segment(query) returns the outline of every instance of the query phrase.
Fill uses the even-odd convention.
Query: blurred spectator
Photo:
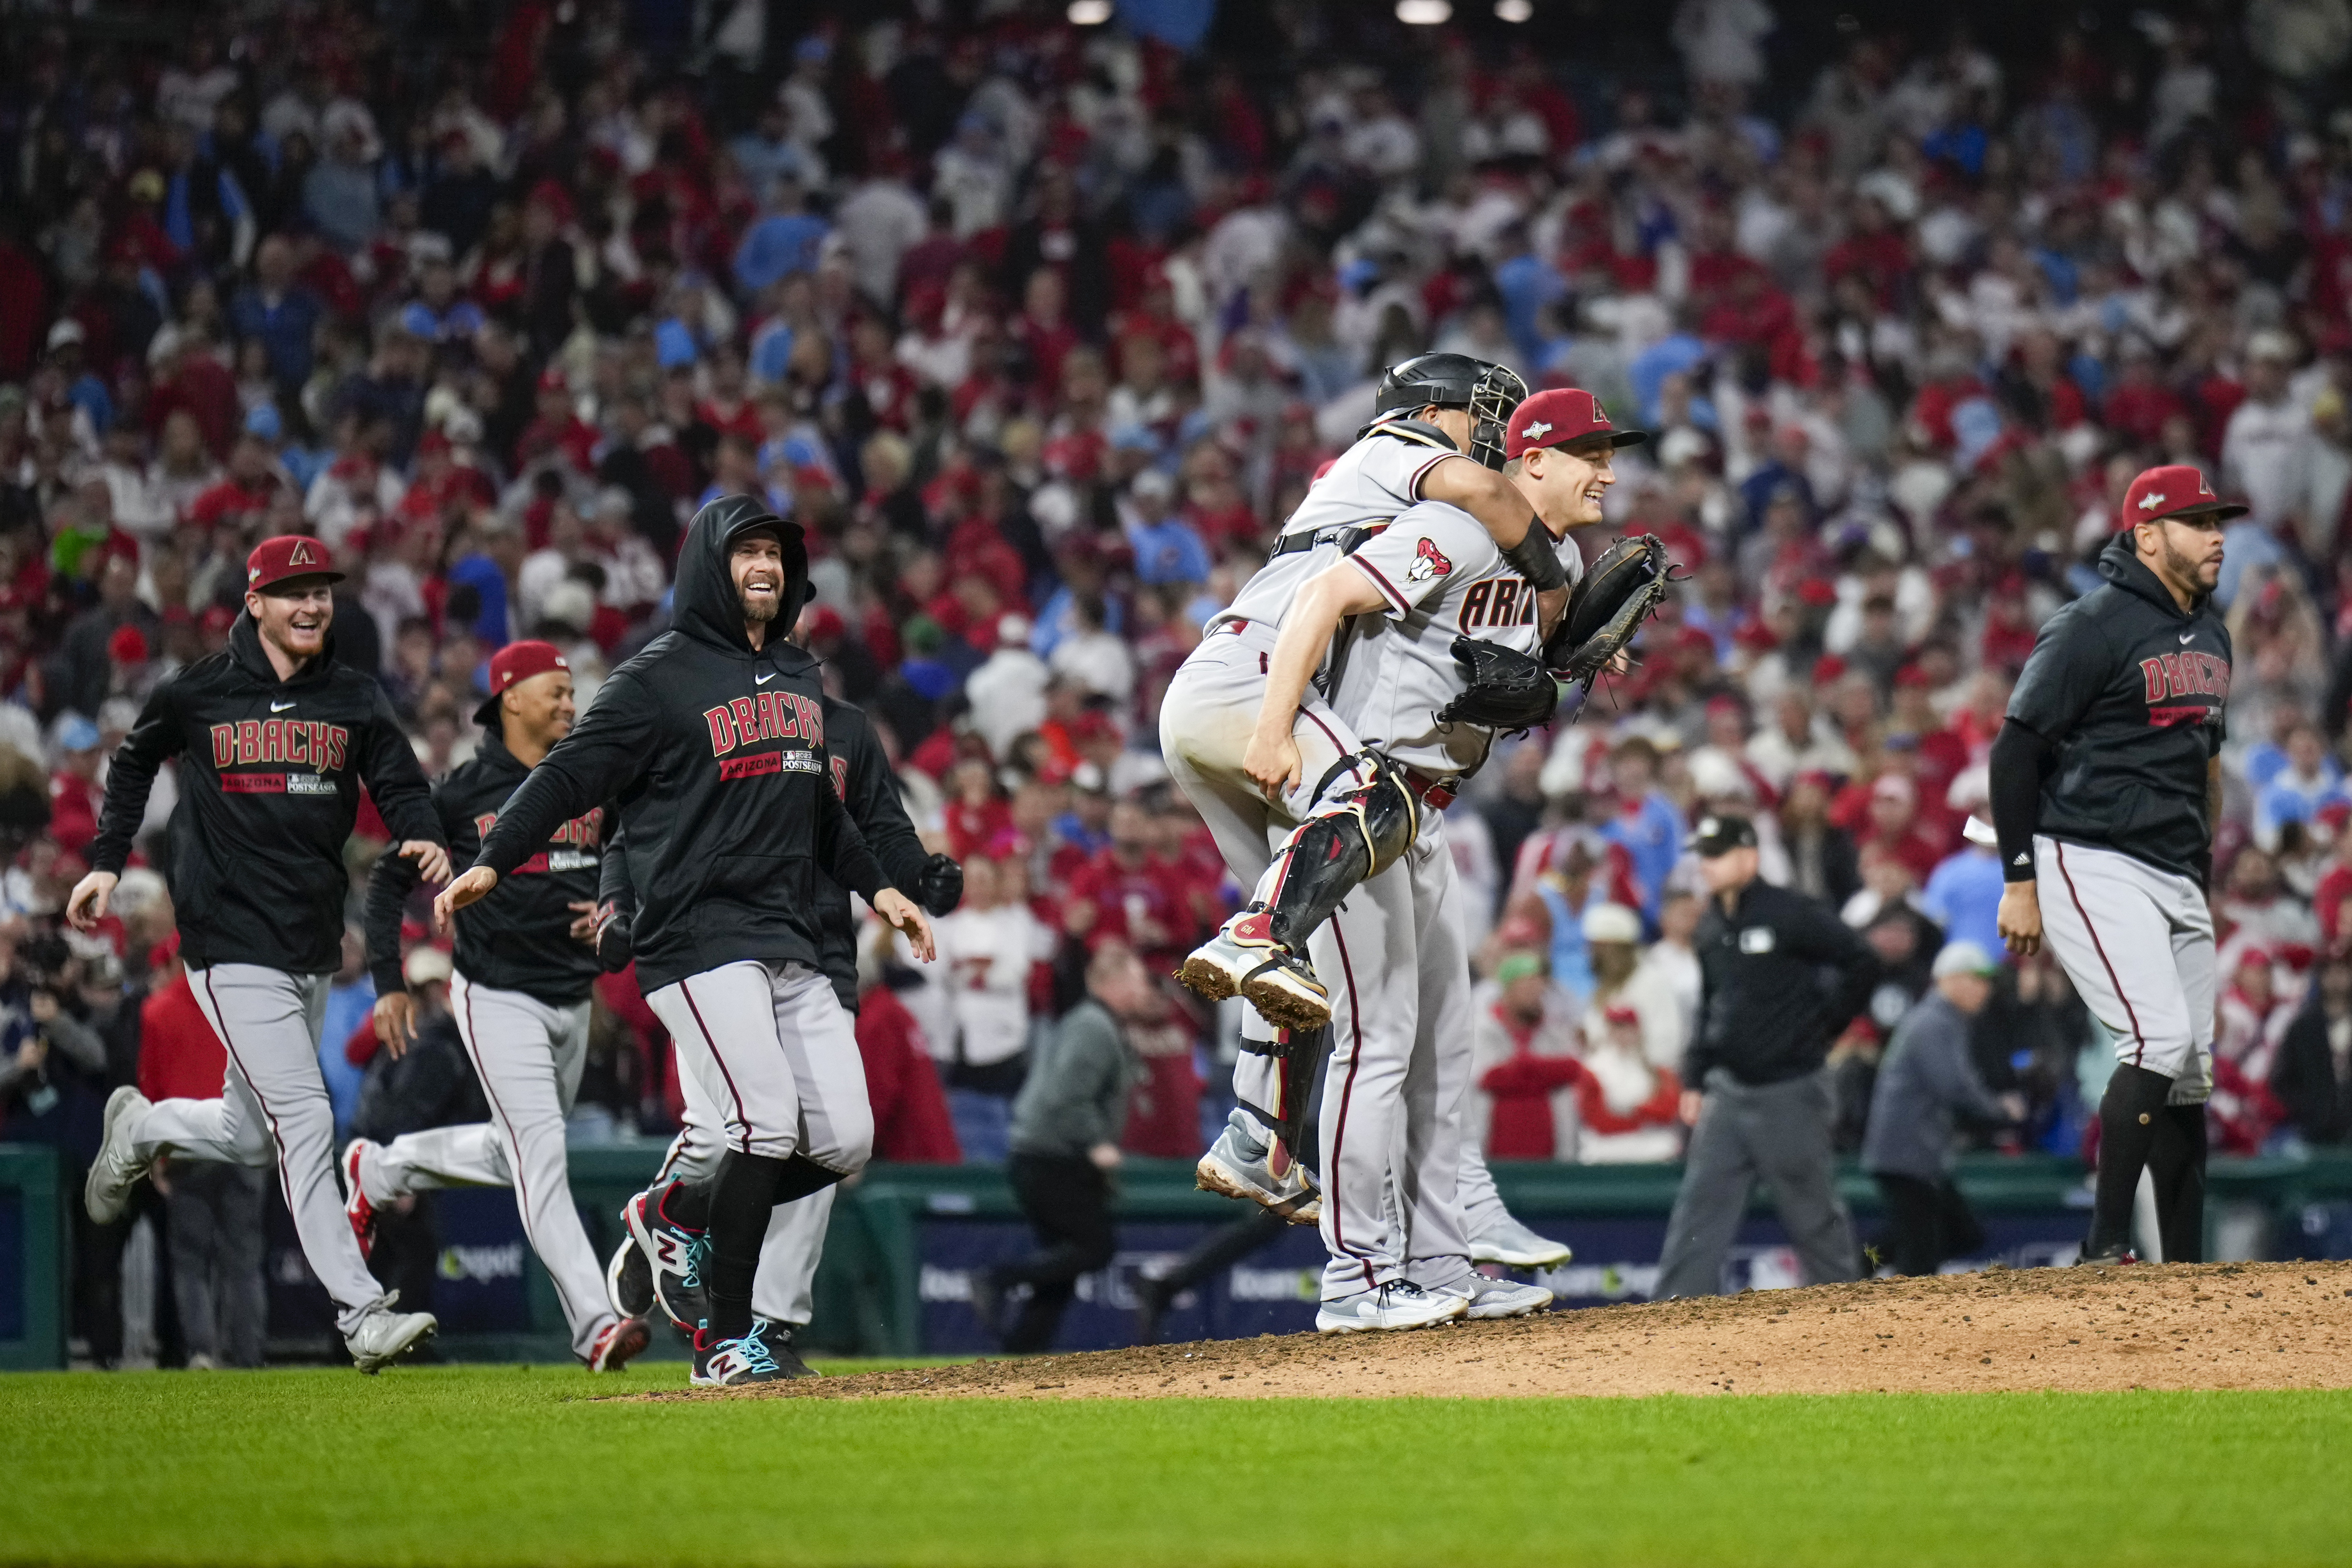
[[[2309,1144],[2326,1145],[2352,1143],[2352,958],[2333,956],[2321,967],[2310,997],[2287,1028],[2269,1075],[2268,1087],[2297,1135]]]

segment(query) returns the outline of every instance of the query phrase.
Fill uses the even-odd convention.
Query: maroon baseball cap
[[[2223,520],[2247,514],[2248,507],[2221,501],[2199,468],[2187,465],[2167,465],[2145,469],[2130,482],[2120,509],[2122,529],[2138,523],[2210,514]]]
[[[319,539],[308,536],[291,535],[268,538],[257,545],[248,555],[247,591],[266,591],[275,584],[295,578],[320,577],[331,582],[342,580],[344,574],[333,567],[328,548]]]
[[[1615,429],[1599,401],[1591,392],[1576,388],[1554,388],[1534,393],[1519,403],[1508,422],[1505,445],[1506,460],[1514,460],[1534,448],[1564,446],[1595,435],[1609,435],[1612,448],[1650,441],[1648,432]]]
[[[515,684],[550,671],[569,671],[568,660],[557,647],[544,641],[526,640],[509,643],[491,657],[488,668],[488,697],[476,709],[476,721],[486,727],[496,725],[501,695]]]

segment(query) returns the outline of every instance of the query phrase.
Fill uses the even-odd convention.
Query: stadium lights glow
[[[1067,20],[1074,26],[1099,26],[1110,20],[1114,10],[1112,0],[1071,0],[1066,12]]]
[[[1530,0],[1496,0],[1494,9],[1496,16],[1503,22],[1515,25],[1527,23],[1533,16],[1533,5]]]
[[[1449,0],[1398,0],[1395,9],[1396,17],[1400,22],[1412,26],[1442,26],[1452,18],[1452,6]]]

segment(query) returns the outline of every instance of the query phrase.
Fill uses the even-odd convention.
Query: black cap
[[[1725,814],[1711,814],[1699,820],[1685,846],[1703,858],[1715,858],[1738,849],[1758,847],[1759,839],[1753,823],[1745,817]]]

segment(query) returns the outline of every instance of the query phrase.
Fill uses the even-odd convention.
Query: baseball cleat
[[[1278,1154],[1277,1145],[1259,1145],[1232,1120],[1196,1166],[1196,1188],[1227,1197],[1255,1202],[1297,1225],[1319,1223],[1320,1194],[1310,1177],[1297,1162],[1284,1159],[1280,1176],[1272,1169]]]
[[[1567,1264],[1573,1257],[1570,1245],[1542,1236],[1507,1213],[1469,1239],[1469,1254],[1474,1263],[1528,1269],[1553,1268]]]
[[[1244,981],[1276,949],[1269,945],[1237,941],[1234,932],[1234,922],[1230,921],[1184,959],[1176,973],[1177,979],[1206,1000],[1221,1001],[1238,995]]]
[[[648,1347],[651,1340],[651,1327],[642,1317],[628,1316],[610,1323],[597,1338],[586,1358],[587,1367],[592,1373],[618,1372]]]
[[[2092,1252],[2086,1245],[2075,1262],[2077,1266],[2113,1267],[2137,1265],[2140,1261],[2134,1251],[2126,1245],[2118,1244],[2095,1253]]]
[[[1328,991],[1304,960],[1280,950],[1267,956],[1242,984],[1241,994],[1270,1025],[1299,1032],[1328,1028],[1332,1014]]]
[[[762,1336],[768,1328],[767,1319],[755,1319],[751,1333],[739,1338],[716,1340],[706,1323],[697,1328],[691,1385],[698,1386],[740,1386],[760,1383],[788,1380],[789,1375],[772,1354]]]
[[[1215,935],[1186,957],[1176,973],[1181,982],[1207,1000],[1220,1001],[1239,994],[1252,1003],[1265,1019],[1279,1027],[1303,1030],[1326,1027],[1329,1017],[1328,995],[1304,961],[1273,940],[1269,933],[1270,915],[1254,904],[1229,919]]]
[[[108,1098],[102,1114],[101,1144],[89,1171],[85,1186],[85,1207],[94,1224],[110,1224],[121,1216],[132,1186],[148,1171],[149,1162],[138,1158],[131,1151],[131,1128],[133,1122],[150,1107],[150,1101],[133,1086],[118,1087]]]
[[[636,1195],[624,1207],[623,1217],[647,1265],[656,1303],[675,1326],[691,1331],[709,1315],[703,1273],[709,1244],[705,1233],[673,1223],[662,1212],[663,1198],[680,1183],[674,1180]]]
[[[401,1313],[392,1310],[398,1301],[398,1291],[391,1291],[368,1309],[356,1326],[345,1335],[345,1343],[358,1370],[372,1375],[405,1354],[437,1330],[437,1320],[426,1312]]]
[[[656,1309],[650,1268],[633,1234],[625,1232],[608,1262],[606,1276],[608,1301],[616,1315],[625,1318],[647,1318]]]
[[[814,1379],[822,1375],[802,1358],[793,1344],[794,1325],[770,1320],[761,1320],[755,1327],[755,1332],[786,1380]]]
[[[1555,1300],[1554,1293],[1543,1287],[1475,1274],[1435,1293],[1460,1296],[1467,1304],[1463,1316],[1476,1322],[1531,1315],[1548,1309]]]
[[[1322,1303],[1316,1318],[1316,1332],[1328,1333],[1370,1331],[1407,1331],[1462,1318],[1470,1305],[1467,1295],[1426,1291],[1408,1281],[1397,1281],[1339,1301]]]
[[[375,1211],[373,1203],[366,1196],[361,1176],[362,1158],[365,1150],[375,1149],[380,1154],[380,1147],[368,1139],[355,1138],[345,1148],[341,1162],[347,1194],[344,1209],[363,1259],[371,1257]]]

